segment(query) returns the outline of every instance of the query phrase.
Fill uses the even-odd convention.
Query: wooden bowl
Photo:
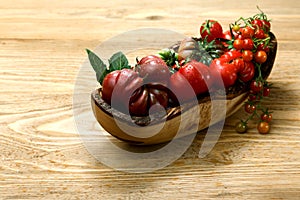
[[[97,120],[104,129],[113,136],[121,140],[128,142],[132,144],[143,145],[157,144],[170,141],[175,137],[182,137],[194,133],[194,132],[188,124],[184,127],[180,127],[184,130],[179,136],[177,133],[182,119],[188,120],[192,120],[199,117],[194,115],[200,110],[200,119],[198,125],[198,131],[202,130],[213,124],[217,123],[225,117],[221,115],[216,115],[212,116],[212,104],[210,95],[198,97],[198,103],[194,103],[188,102],[183,105],[176,107],[167,109],[165,116],[152,116],[152,118],[148,117],[132,117],[116,110],[101,99],[101,88],[92,92],[91,97],[91,103],[94,115]],[[249,92],[249,84],[237,84],[226,90],[226,117],[230,116],[238,110],[242,106],[244,101],[247,99]],[[273,46],[269,51],[267,60],[261,67],[263,78],[266,79],[270,74],[275,60],[277,48],[277,41],[274,34],[270,33],[271,38],[271,42]],[[156,130],[160,130],[157,134]],[[149,137],[145,137],[148,135],[152,135]],[[154,136],[152,132],[156,133]],[[126,134],[128,133],[134,133],[132,134]]]

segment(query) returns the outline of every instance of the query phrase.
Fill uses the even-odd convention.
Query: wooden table
[[[202,1],[198,0],[172,1],[168,0],[155,2],[142,0],[114,1],[31,0],[25,1],[18,0],[8,1],[1,0],[0,9],[0,153],[0,199],[173,199],[300,199],[300,93],[300,35],[300,5],[298,0],[235,1]],[[253,126],[247,134],[241,135],[234,132],[234,125],[237,120],[245,115],[242,109],[226,121],[221,137],[211,153],[201,160],[197,155],[203,139],[205,135],[205,131],[198,134],[194,142],[180,158],[166,167],[157,171],[139,174],[117,171],[102,164],[87,151],[76,129],[73,119],[72,101],[75,83],[80,67],[87,57],[85,48],[94,49],[97,45],[113,36],[138,28],[161,28],[173,30],[186,35],[193,36],[198,34],[199,24],[206,19],[211,18],[219,20],[223,26],[242,16],[251,16],[257,12],[257,3],[272,19],[272,30],[278,38],[279,48],[275,64],[269,80],[274,84],[270,98],[264,102],[273,112],[272,128],[270,135],[260,135]]]

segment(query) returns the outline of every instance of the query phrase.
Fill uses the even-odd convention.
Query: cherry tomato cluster
[[[270,128],[269,124],[272,119],[271,113],[261,105],[261,100],[269,95],[270,91],[270,85],[262,76],[261,68],[268,58],[268,53],[272,47],[270,41],[270,31],[271,25],[265,14],[263,12],[248,18],[241,18],[229,25],[229,30],[224,31],[220,23],[215,20],[209,19],[202,23],[200,27],[200,37],[196,38],[191,37],[185,39],[176,47],[161,51],[158,56],[154,55],[149,55],[144,57],[140,60],[136,59],[137,63],[132,67],[128,65],[128,61],[122,53],[118,53],[109,58],[110,66],[108,67],[94,54],[90,51],[88,51],[91,64],[96,72],[97,78],[102,86],[102,97],[108,104],[112,104],[112,98],[118,106],[117,109],[121,110],[128,109],[130,114],[137,116],[145,116],[149,115],[149,109],[155,105],[159,105],[166,109],[178,105],[178,100],[183,101],[188,101],[196,96],[199,98],[206,95],[211,88],[214,92],[221,88],[225,88],[227,92],[238,83],[248,88],[250,92],[248,100],[245,104],[245,111],[250,114],[247,120],[239,122],[236,127],[237,132],[242,133],[247,131],[247,122],[255,116],[261,111],[260,121],[257,127],[260,133],[268,133]]]
[[[236,131],[240,133],[244,133],[246,132],[248,128],[247,124],[249,120],[253,119],[256,116],[259,121],[257,127],[258,132],[262,134],[266,134],[269,133],[270,129],[270,123],[272,120],[272,115],[267,108],[264,108],[261,103],[262,99],[269,96],[270,94],[270,86],[265,80],[261,80],[257,79],[256,80],[252,80],[250,86],[250,93],[247,101],[245,102],[244,107],[245,111],[249,114],[249,117],[244,121],[242,120],[236,124]],[[261,112],[261,114],[258,113]]]

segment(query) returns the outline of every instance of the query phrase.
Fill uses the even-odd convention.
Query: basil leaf
[[[105,75],[109,73],[109,71],[103,61],[94,53],[91,50],[87,49],[86,49],[90,63],[92,66],[95,72],[96,72],[96,76],[97,80],[101,85],[103,81]]]
[[[114,54],[113,54],[109,60],[109,70],[111,71],[120,70],[126,68],[130,69],[130,66],[126,57],[122,52],[118,52]]]

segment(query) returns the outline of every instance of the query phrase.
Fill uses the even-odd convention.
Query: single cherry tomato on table
[[[213,20],[207,20],[201,25],[200,30],[200,34],[202,38],[206,38],[208,42],[210,42],[218,38],[222,38],[223,34],[223,30],[222,27],[217,21]]]
[[[247,123],[241,121],[241,122],[236,123],[235,128],[235,130],[239,133],[245,133],[246,132],[248,128]]]
[[[268,87],[264,87],[263,92],[263,96],[266,97],[270,95],[270,88]]]
[[[270,126],[268,122],[262,121],[261,123],[260,121],[257,127],[258,132],[261,134],[265,134],[269,133],[270,129]]]

